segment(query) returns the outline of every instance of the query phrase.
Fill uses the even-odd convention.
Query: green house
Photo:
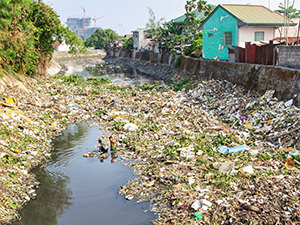
[[[170,21],[169,21],[165,24],[171,24],[172,22],[172,20],[174,24],[179,25],[183,25],[186,18],[186,15],[184,14],[180,16],[175,18]],[[201,20],[205,18],[204,12],[200,12],[198,11],[200,10],[196,9],[191,12],[195,14],[197,20]],[[209,4],[209,6],[210,6],[213,11],[216,7],[215,5]]]
[[[205,59],[226,60],[229,58],[228,49],[234,46],[245,47],[245,42],[258,42],[271,40],[275,38],[275,30],[285,24],[291,26],[297,25],[287,18],[276,12],[274,12],[263,6],[251,5],[240,5],[224,4],[222,5],[218,5],[214,10],[203,22],[201,26],[203,29],[203,56]]]
[[[173,21],[175,25],[176,24],[183,24],[186,18],[186,15],[184,15],[186,14],[182,15],[174,19],[172,19],[172,20],[167,22],[167,24],[173,23],[171,22]],[[196,19],[200,20],[204,17],[204,13],[201,13],[197,10],[193,10],[192,13],[195,13]]]

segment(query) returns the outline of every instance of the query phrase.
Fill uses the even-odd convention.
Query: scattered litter
[[[199,220],[203,220],[203,216],[198,212],[196,212],[195,214],[194,212],[195,219]]]
[[[240,152],[244,150],[245,148],[245,146],[243,145],[238,145],[240,146],[236,146],[232,148],[230,148],[225,146],[221,146],[219,147],[219,151],[224,154],[228,154]]]
[[[252,166],[250,165],[248,166],[247,166],[243,168],[242,169],[243,172],[246,173],[250,174],[254,174],[254,170]]]
[[[192,208],[196,211],[202,207],[201,201],[199,200],[197,201],[196,201],[191,205],[191,209]]]
[[[126,195],[126,200],[130,201],[134,199],[134,196],[130,195],[128,195],[127,197]]]
[[[135,124],[129,123],[128,123],[124,125],[124,130],[126,131],[133,132],[131,131],[136,131],[138,128]]]
[[[190,159],[194,158],[195,154],[193,151],[194,151],[194,150],[193,146],[188,146],[190,147],[183,148],[179,148],[178,151],[180,152],[180,156],[185,158]]]
[[[293,105],[293,99],[290,100],[286,102],[285,101],[285,105],[284,103],[285,107],[289,107]]]
[[[229,173],[234,169],[235,165],[235,163],[233,162],[223,162],[225,163],[221,163],[219,168],[219,172],[222,173]]]

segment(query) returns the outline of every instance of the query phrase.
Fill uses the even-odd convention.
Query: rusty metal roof
[[[250,25],[283,25],[286,23],[289,25],[296,25],[289,19],[277,12],[274,12],[263,6],[257,5],[249,5],[227,4],[222,4],[221,6],[234,16],[244,23]]]

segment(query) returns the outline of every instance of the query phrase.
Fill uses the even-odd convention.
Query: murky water
[[[125,66],[121,66],[102,64],[97,64],[95,65],[91,65],[84,68],[75,68],[73,74],[76,74],[81,75],[85,77],[94,77],[92,78],[99,77],[105,77],[109,79],[113,82],[140,85],[152,83],[155,81],[154,78],[138,72],[134,69]]]
[[[72,125],[57,138],[54,140],[54,149],[51,160],[44,167],[36,169],[35,172],[41,184],[37,192],[37,198],[29,203],[21,213],[22,220],[14,225],[141,225],[150,224],[154,217],[152,213],[148,211],[149,203],[142,203],[138,204],[133,201],[126,201],[124,197],[118,194],[121,185],[125,184],[134,176],[129,167],[124,166],[123,162],[120,162],[117,155],[110,156],[102,161],[96,158],[85,158],[81,156],[85,153],[96,150],[96,139],[102,134],[98,127],[88,127],[88,124],[84,123],[77,125]]]

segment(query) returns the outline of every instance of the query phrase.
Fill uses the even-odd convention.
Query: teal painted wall
[[[223,9],[219,7],[215,12],[206,22],[203,27],[203,57],[206,59],[213,59],[228,60],[228,48],[225,44],[224,32],[232,32],[232,46],[238,46],[238,23],[237,19],[232,16]],[[208,37],[210,33],[213,37]]]

